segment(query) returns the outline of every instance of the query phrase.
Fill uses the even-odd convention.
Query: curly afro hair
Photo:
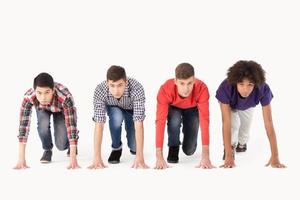
[[[255,86],[259,86],[265,83],[265,72],[262,68],[260,64],[259,64],[254,61],[249,61],[239,60],[241,61],[236,62],[233,66],[228,69],[227,76],[227,80],[231,85],[235,85],[240,82],[241,82],[245,79],[247,79],[255,84]]]

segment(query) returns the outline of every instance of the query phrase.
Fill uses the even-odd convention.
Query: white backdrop
[[[1,128],[0,153],[0,198],[50,199],[59,198],[81,199],[85,198],[160,199],[233,198],[252,199],[256,197],[275,198],[300,197],[292,180],[299,181],[299,131],[297,126],[299,109],[297,100],[300,96],[298,91],[300,31],[299,24],[300,15],[297,1],[242,1],[238,0],[216,1],[168,1],[132,1],[74,1],[57,0],[47,1],[26,1],[4,0],[0,2],[0,28],[1,112],[0,118]],[[180,163],[164,171],[130,169],[133,159],[125,146],[120,165],[111,165],[105,170],[90,171],[85,168],[92,162],[93,152],[93,116],[92,97],[96,85],[105,79],[107,67],[114,64],[125,67],[128,75],[137,79],[144,85],[147,98],[145,128],[145,160],[153,168],[155,164],[155,119],[156,95],[160,86],[166,79],[174,77],[175,67],[182,62],[189,62],[195,67],[197,76],[208,85],[211,96],[210,102],[211,122],[211,161],[217,166],[222,164],[221,118],[218,103],[214,96],[218,86],[225,77],[227,69],[240,59],[254,60],[260,63],[267,72],[267,80],[274,94],[274,98],[272,102],[274,122],[278,141],[280,160],[289,167],[283,170],[264,167],[270,156],[268,141],[265,134],[260,105],[256,110],[247,152],[236,157],[237,168],[226,170],[222,169],[204,170],[193,168],[200,160],[201,147],[191,158],[180,153]],[[42,150],[36,129],[36,119],[34,111],[27,148],[27,162],[31,168],[24,171],[16,171],[12,169],[18,159],[18,143],[17,139],[19,110],[23,94],[32,86],[33,78],[39,73],[44,71],[49,72],[55,80],[66,85],[74,96],[78,111],[78,125],[80,132],[78,161],[82,169],[74,171],[67,171],[68,159],[65,152],[54,150],[53,163],[45,166],[39,163]],[[103,143],[103,158],[106,164],[110,151],[110,136],[106,124]]]

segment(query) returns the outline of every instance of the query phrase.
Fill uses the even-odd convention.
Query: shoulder
[[[169,79],[163,83],[161,87],[161,89],[171,92],[169,91],[173,91],[173,89],[174,89],[176,85],[175,84],[174,79]]]
[[[135,79],[130,77],[129,76],[127,80],[128,82],[128,87],[132,89],[133,90],[139,90],[143,89],[143,87],[141,83]]]
[[[94,93],[94,100],[99,100],[104,101],[108,94],[109,89],[107,85],[107,82],[106,81],[102,81],[101,83],[96,86]]]

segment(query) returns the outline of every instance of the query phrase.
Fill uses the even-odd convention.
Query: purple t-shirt
[[[268,85],[265,83],[258,87],[255,87],[249,96],[245,98],[242,98],[239,94],[237,90],[237,86],[235,85],[231,85],[227,82],[226,78],[220,85],[216,93],[216,97],[220,102],[225,104],[229,104],[232,109],[243,110],[245,110],[249,108],[254,107],[260,103],[263,106],[269,105],[273,97],[273,95]]]

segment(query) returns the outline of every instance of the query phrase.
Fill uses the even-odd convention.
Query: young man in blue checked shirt
[[[132,168],[149,168],[145,163],[143,154],[144,136],[144,131],[143,122],[145,118],[145,96],[143,86],[135,79],[127,77],[126,74],[125,69],[119,66],[111,66],[107,72],[107,79],[98,85],[95,90],[93,102],[94,106],[94,115],[93,119],[95,123],[94,136],[94,156],[93,163],[87,168],[92,169],[98,169],[106,167],[103,162],[101,154],[101,150],[103,131],[106,120],[106,112],[109,118],[109,126],[112,142],[112,151],[107,161],[112,164],[116,164],[120,162],[120,158],[122,154],[122,149],[123,145],[121,139],[121,135],[123,120],[125,123],[125,127],[128,146],[131,154],[136,155]]]

